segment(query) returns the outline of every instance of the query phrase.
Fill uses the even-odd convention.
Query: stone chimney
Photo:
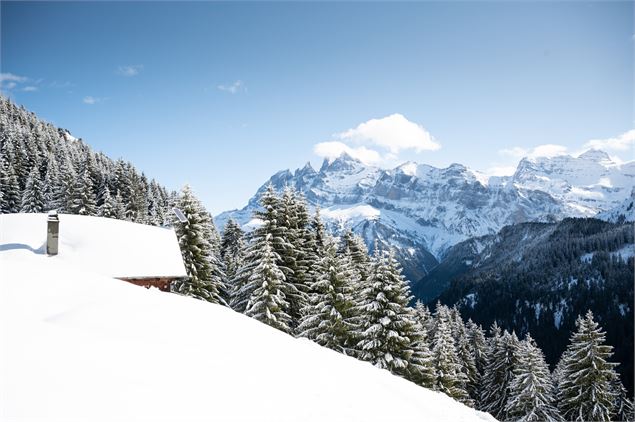
[[[56,210],[54,210],[49,212],[47,222],[47,234],[46,253],[49,255],[58,255],[59,227],[59,218]]]

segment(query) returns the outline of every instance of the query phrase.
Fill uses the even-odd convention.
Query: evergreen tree
[[[29,174],[25,189],[22,197],[21,212],[26,213],[39,213],[44,210],[45,202],[45,195],[43,183],[40,177],[40,173],[38,167],[34,166]]]
[[[302,316],[302,311],[307,303],[310,280],[307,256],[305,255],[303,230],[309,222],[305,206],[294,188],[286,187],[278,202],[277,222],[281,229],[287,245],[283,248],[278,249],[283,265],[289,270],[286,274],[286,282],[289,287],[287,297],[289,304],[289,314],[292,319],[292,326],[297,327]]]
[[[76,179],[73,185],[70,206],[68,210],[71,214],[86,215],[96,215],[97,211],[95,194],[93,188],[92,180],[89,176],[89,170],[85,165],[84,168]]]
[[[453,307],[450,311],[450,323],[456,347],[457,356],[461,365],[461,370],[465,376],[466,380],[465,387],[472,400],[476,401],[480,392],[478,389],[480,378],[476,365],[472,347],[471,347],[466,327],[457,308]]]
[[[46,160],[46,171],[43,184],[44,192],[44,210],[51,210],[56,208],[55,197],[55,192],[59,189],[60,179],[60,173],[56,157],[52,154],[50,152]]]
[[[247,243],[245,247],[244,258],[240,263],[240,265],[236,270],[235,276],[229,280],[229,293],[230,299],[229,306],[237,312],[245,313],[248,303],[252,293],[250,289],[255,286],[249,284],[249,289],[247,288],[249,280],[257,265],[261,254],[259,242],[263,242],[263,237],[259,236],[254,236],[254,232],[250,232],[248,245]]]
[[[307,261],[308,273],[308,285],[310,286],[314,284],[319,275],[319,269],[317,269],[317,264],[323,259],[325,254],[324,251],[326,235],[326,231],[320,216],[320,211],[319,207],[316,207],[315,212],[307,228],[305,235],[305,257]]]
[[[360,282],[364,282],[368,277],[370,269],[370,259],[367,248],[362,239],[362,238],[354,234],[350,228],[344,232],[342,239],[342,251],[345,251],[350,254],[351,259],[360,277]]]
[[[227,222],[224,228],[221,240],[220,253],[221,258],[224,264],[225,272],[229,280],[233,279],[242,264],[245,246],[244,239],[244,233],[239,224],[230,218]]]
[[[415,333],[411,335],[411,345],[413,349],[413,354],[410,360],[410,363],[405,374],[405,378],[423,387],[431,389],[435,389],[437,380],[434,358],[430,345],[427,329],[422,325],[421,320],[415,316]]]
[[[120,192],[118,190],[114,198],[113,217],[114,218],[118,219],[125,220],[125,205],[123,204],[123,200]]]
[[[433,342],[433,354],[436,367],[437,383],[437,389],[447,395],[468,405],[473,405],[467,391],[466,386],[468,381],[461,367],[461,363],[456,351],[454,339],[452,335],[449,309],[438,303],[435,314],[436,327]]]
[[[487,356],[487,342],[482,328],[469,319],[466,325],[468,340],[472,350],[477,371],[479,375],[479,384],[485,368]]]
[[[181,196],[177,204],[187,219],[184,223],[175,223],[175,229],[186,269],[189,277],[174,284],[172,290],[178,293],[214,303],[225,304],[220,294],[225,288],[220,264],[213,254],[209,240],[210,222],[209,215],[200,202],[194,195],[190,187],[186,185],[181,192]]]
[[[594,320],[592,312],[588,311],[584,318],[578,317],[576,324],[577,330],[571,337],[570,343],[563,357],[564,361],[561,367],[560,380],[558,387],[559,409],[566,420],[578,420],[609,421],[614,410],[615,406],[615,393],[612,385],[618,378],[614,368],[618,365],[607,361],[612,355],[612,346],[605,345],[605,334]]]
[[[426,331],[426,335],[430,340],[433,336],[435,321],[428,307],[418,300],[415,304],[415,315],[418,322],[421,326]]]
[[[510,397],[510,388],[511,382],[520,365],[520,343],[515,334],[504,331],[502,335],[494,337],[490,351],[488,355],[484,373],[481,384],[481,409],[488,412],[498,419],[504,420],[508,418],[505,408]]]
[[[257,264],[251,273],[247,282],[243,289],[251,293],[246,307],[245,314],[255,319],[287,333],[291,331],[290,325],[291,319],[287,312],[289,306],[284,291],[285,275],[278,267],[276,263],[281,259],[273,249],[271,234],[267,234],[264,238],[259,238],[257,242]]]
[[[0,162],[0,189],[3,193],[1,206],[2,205],[1,213],[15,213],[19,211],[21,194],[17,177],[11,164],[2,160]]]
[[[102,217],[111,218],[116,218],[115,211],[116,206],[117,208],[116,199],[111,196],[109,186],[105,184],[100,194],[100,198],[101,204],[98,212],[98,216]]]
[[[615,380],[612,384],[613,395],[615,398],[614,407],[613,420],[630,422],[635,421],[635,415],[634,411],[633,398],[629,396],[628,392],[620,380]]]
[[[505,412],[508,419],[520,421],[540,421],[555,422],[563,420],[558,410],[555,406],[555,388],[543,354],[529,334],[520,345],[519,351],[520,361],[510,385],[509,392],[509,398],[505,406]]]
[[[361,316],[358,347],[360,359],[371,362],[378,367],[387,369],[398,375],[405,375],[413,361],[413,347],[417,334],[417,329],[412,309],[407,306],[410,300],[409,287],[402,274],[393,252],[380,254],[378,250],[374,258],[373,269],[360,294],[360,299],[356,308]]]
[[[330,240],[325,247],[325,255],[317,265],[317,270],[320,275],[311,287],[312,294],[304,310],[304,315],[297,330],[299,336],[310,338],[319,344],[350,355],[350,348],[355,346],[355,331],[357,327],[354,309],[355,286],[358,281],[354,278],[356,274],[348,257],[338,255],[335,240]]]

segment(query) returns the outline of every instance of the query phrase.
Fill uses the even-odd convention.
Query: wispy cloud
[[[242,91],[246,91],[246,87],[244,83],[240,80],[236,80],[236,81],[228,85],[217,85],[217,89],[226,92],[233,94],[235,94]]]
[[[144,66],[140,64],[138,65],[127,65],[119,66],[116,71],[116,74],[126,77],[132,77],[137,75],[143,70]]]
[[[616,151],[625,151],[632,150],[635,145],[635,129],[632,129],[616,137],[604,139],[596,139],[587,141],[582,147],[589,150],[589,148]]]
[[[85,96],[82,100],[82,101],[84,104],[93,105],[101,102],[105,100],[105,98],[96,97],[90,96]]]
[[[11,73],[0,73],[0,90],[7,92],[18,88],[20,84],[27,82],[29,78],[24,76],[18,75]]]
[[[16,83],[20,82],[25,82],[29,79],[27,77],[23,76],[16,75],[11,73],[0,73],[0,84],[4,84],[6,82],[12,82]]]
[[[34,92],[39,91],[39,89],[43,80],[41,79],[34,80],[34,79],[24,76],[11,73],[0,73],[0,89],[5,92]]]

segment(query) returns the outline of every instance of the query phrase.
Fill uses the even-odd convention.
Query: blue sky
[[[1,67],[3,92],[43,118],[65,128],[113,158],[122,157],[172,189],[189,182],[213,213],[243,206],[261,183],[277,170],[302,166],[308,160],[318,167],[323,157],[345,149],[383,167],[407,160],[444,167],[456,161],[489,173],[508,173],[522,154],[577,152],[586,145],[599,145],[621,160],[633,159],[633,37],[633,2],[508,2],[339,3],[89,2],[1,2]]]

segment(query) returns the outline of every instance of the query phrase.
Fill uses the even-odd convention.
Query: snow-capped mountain
[[[417,280],[438,263],[450,247],[468,238],[496,233],[504,226],[529,221],[554,221],[573,216],[592,216],[617,206],[628,197],[635,182],[635,162],[620,164],[614,162],[602,151],[590,150],[578,157],[568,156],[525,158],[521,160],[514,175],[507,177],[490,177],[459,164],[453,164],[445,169],[409,162],[389,170],[366,165],[345,153],[333,160],[325,160],[318,172],[309,163],[294,172],[287,170],[276,173],[257,192],[243,209],[221,213],[215,220],[221,225],[231,216],[244,225],[249,225],[260,196],[270,182],[278,190],[290,185],[304,193],[309,203],[322,209],[322,215],[334,230],[347,225],[362,235],[371,249],[375,240],[396,247],[406,275],[410,280]]]

